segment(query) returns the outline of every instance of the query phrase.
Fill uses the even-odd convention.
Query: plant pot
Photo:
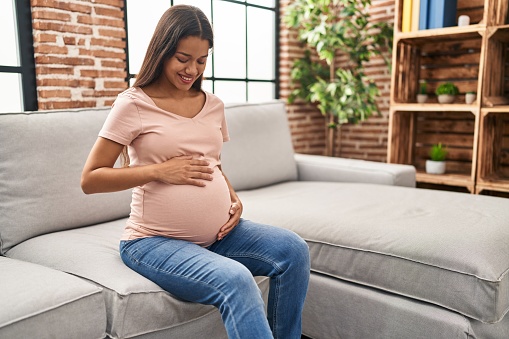
[[[466,104],[472,104],[476,99],[476,94],[474,93],[467,93],[465,96],[465,100]]]
[[[428,99],[428,95],[426,94],[417,94],[417,102],[420,103],[426,103]]]
[[[430,174],[444,174],[445,172],[446,166],[446,162],[444,161],[440,161],[426,160],[426,172]]]
[[[444,104],[449,104],[454,102],[456,96],[447,94],[443,94],[438,96],[438,102]]]

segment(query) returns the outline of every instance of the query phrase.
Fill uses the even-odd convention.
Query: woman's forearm
[[[81,184],[82,190],[87,194],[113,192],[120,191],[132,188],[136,186],[140,186],[157,179],[155,167],[154,165],[146,165],[146,166],[118,168],[104,167],[95,169],[82,175]]]

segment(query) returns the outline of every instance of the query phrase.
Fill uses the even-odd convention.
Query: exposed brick
[[[64,44],[69,45],[76,45],[76,38],[72,36],[64,36],[63,38]]]
[[[123,40],[115,39],[110,39],[92,38],[89,43],[93,46],[116,47],[114,48],[125,48],[127,43]]]
[[[69,90],[58,89],[54,90],[49,90],[41,89],[39,90],[38,91],[38,95],[42,98],[56,97],[65,98],[70,98],[71,96],[71,91]]]
[[[127,88],[127,82],[125,81],[104,81],[104,88]]]
[[[35,19],[42,19],[55,20],[68,22],[71,21],[71,15],[69,14],[55,11],[37,10],[32,12],[32,18]]]
[[[124,71],[99,70],[87,70],[85,69],[80,71],[81,76],[85,77],[100,78],[104,77],[111,78],[125,78],[126,76],[126,72]]]
[[[35,53],[44,54],[67,54],[68,52],[68,48],[66,47],[62,47],[44,44],[45,45],[42,44],[35,47],[34,50]]]
[[[43,33],[36,33],[34,36],[34,42],[50,42],[55,43],[57,40],[57,35],[53,34]]]
[[[94,60],[90,58],[72,57],[60,57],[44,55],[40,55],[35,57],[35,60],[37,64],[52,64],[75,65],[93,65],[95,64]]]
[[[79,15],[77,19],[77,22],[83,24],[99,26],[109,26],[113,27],[122,28],[124,27],[124,21],[121,19],[117,19],[93,17],[89,15]]]
[[[63,24],[54,22],[40,21],[35,21],[33,24],[33,29],[37,30],[48,31],[54,31],[70,33],[84,34],[88,34],[88,35],[93,33],[92,28],[86,26],[70,24]]]
[[[31,0],[31,4],[33,8],[38,7],[48,7],[52,8],[65,10],[73,12],[78,12],[90,14],[92,10],[90,5],[84,5],[82,0],[78,2],[66,1],[44,0]]]
[[[124,1],[122,0],[95,0],[96,5],[97,4],[101,4],[108,5],[115,7],[123,7],[124,5]]]
[[[39,102],[39,108],[43,110],[58,109],[78,108],[91,107],[96,107],[96,101],[94,100],[82,101],[72,100],[68,100],[66,101],[50,101],[44,102],[46,101]]]
[[[99,29],[99,34],[104,37],[124,38],[125,38],[126,34],[125,35],[125,30],[105,29]]]
[[[119,61],[105,60],[101,60],[101,66],[111,68],[116,68],[125,69],[126,67],[126,62],[124,61]]]
[[[36,68],[36,74],[38,75],[53,74],[62,74],[69,75],[74,74],[74,68],[70,67],[52,67],[42,66],[38,65]]]
[[[124,16],[124,12],[118,8],[109,8],[95,7],[95,13],[98,15],[106,16],[111,17],[123,18]]]
[[[82,55],[91,56],[99,58],[103,58],[120,59],[125,60],[126,56],[125,52],[115,52],[107,50],[95,49],[84,49],[80,48],[79,50],[79,54]]]

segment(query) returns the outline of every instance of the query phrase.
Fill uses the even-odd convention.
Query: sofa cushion
[[[302,236],[309,244],[313,271],[443,306],[484,322],[498,322],[509,310],[509,200],[498,198],[460,193],[368,184],[309,182],[291,182],[251,191],[238,192],[244,206],[244,217],[250,219],[291,229]]]
[[[237,190],[253,189],[285,181],[297,180],[297,170],[284,101],[272,101],[258,104],[226,104],[225,111],[230,138],[230,141],[224,144],[221,158],[222,162],[222,167],[233,187]]]
[[[127,220],[123,219],[102,224],[38,236],[13,247],[7,254],[10,257],[29,261],[67,272],[94,282],[102,287],[107,309],[107,333],[114,338],[127,338],[145,334],[156,333],[176,327],[185,328],[187,324],[197,321],[202,323],[189,326],[198,326],[216,328],[216,323],[221,321],[219,313],[214,307],[178,300],[163,290],[159,286],[127,267],[121,260],[118,247],[121,234]],[[268,282],[263,279],[261,287],[267,296]],[[165,337],[173,337],[174,333]]]
[[[105,338],[106,316],[105,307],[100,288],[81,279],[68,274],[37,265],[0,256],[0,298],[1,302],[0,313],[0,338]]]
[[[110,109],[82,109],[80,110],[55,111],[9,114],[0,114],[0,197],[0,253],[4,253],[13,246],[27,239],[41,234],[93,224],[128,216],[130,209],[131,191],[87,196],[81,191],[80,184],[81,172],[89,152]]]

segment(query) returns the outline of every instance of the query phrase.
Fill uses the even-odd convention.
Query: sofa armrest
[[[370,161],[330,157],[315,155],[295,154],[298,172],[298,180],[303,181],[318,181],[351,182],[368,183],[401,186],[415,187],[416,181],[416,171],[414,167],[410,165],[392,164]]]

